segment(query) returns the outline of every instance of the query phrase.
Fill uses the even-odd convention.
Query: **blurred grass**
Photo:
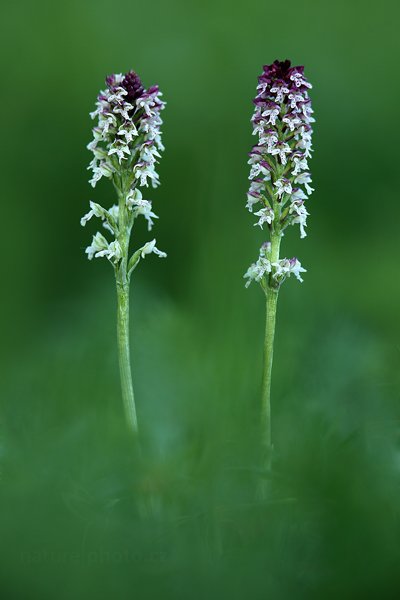
[[[399,594],[399,412],[397,132],[398,5],[390,0],[366,8],[358,2],[257,3],[160,1],[146,7],[133,2],[24,2],[2,6],[3,81],[3,213],[0,323],[2,333],[0,395],[1,596],[8,599],[85,598],[261,598],[397,598]],[[92,230],[78,228],[89,198],[111,205],[110,188],[105,184],[92,191],[87,183],[89,112],[106,73],[132,68],[142,75],[146,86],[157,81],[165,93],[165,156],[160,166],[162,187],[151,193],[159,219],[155,231],[159,247],[169,252],[167,261],[145,260],[134,279],[132,336],[135,385],[142,433],[142,455],[135,456],[125,430],[119,387],[115,339],[115,302],[111,269],[100,261],[88,265],[83,252]],[[273,387],[275,460],[264,500],[257,495],[261,473],[258,420],[264,298],[258,289],[244,290],[242,276],[263,239],[244,208],[250,129],[251,100],[261,65],[278,57],[305,64],[311,82],[317,119],[312,167],[316,191],[310,202],[309,238],[302,242],[293,230],[284,239],[285,254],[298,256],[308,269],[303,286],[289,280],[280,296]],[[144,227],[138,229],[137,243],[147,240]]]

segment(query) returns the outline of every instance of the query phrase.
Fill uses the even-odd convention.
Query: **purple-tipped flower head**
[[[93,132],[93,139],[88,146],[95,156],[89,166],[93,173],[90,183],[94,187],[103,176],[112,179],[119,195],[119,202],[107,210],[94,202],[90,202],[90,211],[80,220],[83,227],[93,216],[101,219],[103,227],[116,237],[110,244],[100,232],[95,235],[91,245],[85,250],[89,258],[104,256],[116,266],[127,254],[126,239],[128,239],[134,222],[137,217],[144,216],[150,231],[157,216],[153,211],[151,201],[143,197],[140,187],[147,186],[149,179],[153,187],[159,186],[159,179],[156,167],[160,154],[164,149],[161,139],[161,129],[162,122],[160,114],[166,104],[161,99],[162,95],[157,86],[145,89],[139,76],[133,70],[125,74],[112,74],[106,78],[106,89],[99,94],[96,105],[96,110],[90,115],[96,122]],[[154,239],[137,252],[138,259],[152,252],[162,257],[166,254],[157,250]]]
[[[249,161],[250,169],[247,209],[252,212],[256,204],[261,204],[261,209],[254,213],[259,217],[258,225],[267,224],[271,234],[279,237],[288,225],[299,223],[301,238],[306,236],[305,227],[308,214],[304,204],[310,194],[314,191],[310,184],[312,180],[308,164],[312,151],[312,129],[311,125],[314,121],[309,92],[312,86],[305,77],[303,65],[292,67],[289,60],[276,61],[270,65],[264,65],[262,74],[258,79],[257,94],[254,100],[255,109],[252,118],[253,134],[258,136],[258,141],[251,151]],[[282,269],[271,268],[271,279],[280,280],[283,273]],[[292,272],[299,274],[298,266],[294,271],[291,265]],[[275,276],[279,270],[279,278]],[[296,265],[301,265],[297,260]]]
[[[106,78],[107,89],[99,93],[96,109],[91,115],[92,119],[97,119],[97,123],[93,130],[94,140],[87,146],[94,153],[94,158],[89,167],[93,172],[93,176],[90,182],[93,188],[101,177],[110,177],[121,168],[132,172],[140,186],[148,186],[148,178],[154,188],[160,183],[155,167],[163,147],[160,128],[162,124],[160,113],[164,108],[165,104],[161,99],[162,94],[156,85],[146,90],[143,85],[140,78],[133,70],[125,74],[113,74]]]
[[[126,100],[131,103],[141,96],[144,91],[144,87],[139,76],[132,70],[125,75],[121,85],[127,92]]]

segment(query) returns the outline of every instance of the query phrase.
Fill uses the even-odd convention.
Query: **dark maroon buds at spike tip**
[[[121,85],[128,93],[125,99],[129,102],[132,103],[143,94],[144,90],[140,77],[132,70],[125,75]]]

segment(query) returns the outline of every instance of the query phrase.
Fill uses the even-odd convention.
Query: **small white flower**
[[[291,132],[293,132],[296,128],[296,127],[302,123],[301,119],[300,119],[295,115],[296,114],[290,113],[283,117],[282,121],[288,125]]]
[[[110,261],[117,262],[122,256],[122,250],[120,245],[118,241],[116,240],[108,244],[108,248],[96,253],[96,257],[100,257],[103,256],[107,257]]]
[[[312,181],[310,174],[311,173],[305,172],[303,172],[296,176],[294,183],[300,184],[305,186],[306,191],[308,195],[311,195],[313,191],[315,191],[316,190],[309,185]]]
[[[116,140],[111,146],[108,152],[109,157],[110,156],[114,154],[117,154],[120,165],[122,160],[126,160],[128,155],[130,155],[130,151],[129,146],[122,141],[118,140]]]
[[[119,214],[119,209],[118,205],[113,205],[108,211],[109,215],[113,218],[116,224],[118,224]],[[116,232],[113,227],[109,224],[107,220],[103,220],[103,227],[115,235],[117,233]]]
[[[98,204],[91,201],[89,202],[91,210],[86,214],[82,217],[80,222],[81,226],[85,226],[88,221],[94,216],[102,218],[104,218],[104,214],[105,210]]]
[[[300,73],[296,72],[290,76],[290,79],[295,83],[296,87],[299,87],[304,86],[310,89],[312,88],[312,85],[307,81],[304,78]]]
[[[256,162],[258,163],[253,164],[250,171],[249,180],[253,180],[261,174],[265,177],[263,179],[267,181],[271,179],[271,175],[269,170],[260,162]]]
[[[92,186],[94,188],[99,180],[104,176],[110,178],[114,171],[113,167],[104,161],[105,162],[101,162],[99,166],[92,166],[93,173],[93,177],[89,182]]]
[[[267,121],[268,124],[275,125],[277,119],[280,111],[279,107],[271,107],[269,108],[268,108],[262,112],[262,117],[269,117]]]
[[[299,273],[306,272],[306,270],[301,265],[300,261],[296,259],[294,259],[294,263],[292,258],[292,260],[291,273],[293,273],[297,279],[301,282],[303,282],[303,280]]]
[[[293,161],[295,165],[295,167],[292,171],[292,175],[296,176],[297,175],[303,170],[307,170],[309,169],[307,160],[306,159],[302,153],[300,156],[293,156]]]
[[[117,102],[119,103],[124,101],[124,97],[128,94],[127,90],[120,86],[114,88],[114,93],[109,95],[108,95],[107,99],[109,103],[113,102]]]
[[[306,158],[309,158],[311,155],[312,145],[311,134],[309,131],[305,131],[302,127],[301,133],[300,140],[297,142],[296,147],[303,151]]]
[[[118,106],[118,105],[114,107],[114,112],[115,114],[119,114],[127,121],[131,120],[130,119],[130,115],[129,113],[135,108],[130,104],[126,102],[122,105]]]
[[[260,254],[258,260],[249,267],[247,271],[243,277],[249,280],[244,284],[247,289],[252,281],[260,282],[265,275],[271,272],[272,268],[271,262],[266,257],[266,253],[267,249],[264,244],[260,250]]]
[[[293,92],[289,94],[290,105],[292,109],[296,109],[297,108],[297,104],[304,101],[305,99],[302,94],[295,92]]]
[[[291,194],[292,192],[292,186],[289,180],[284,178],[279,178],[274,184],[277,188],[276,192],[275,192],[278,196],[280,200],[284,194]]]
[[[279,155],[282,165],[284,165],[287,163],[287,159],[286,154],[290,154],[292,151],[290,147],[287,143],[283,142],[278,142],[275,146],[271,151],[272,156],[273,155]]]
[[[279,83],[272,87],[270,91],[275,94],[276,94],[276,102],[281,103],[283,100],[285,95],[289,94],[289,88],[283,83]]]
[[[160,257],[166,257],[167,255],[166,253],[157,249],[155,245],[156,243],[156,239],[153,239],[153,240],[147,243],[142,247],[141,252],[141,257],[145,259],[145,255],[149,254],[154,253]]]
[[[253,206],[261,201],[261,194],[265,187],[264,181],[260,180],[255,180],[251,182],[249,191],[247,195],[247,199],[246,208],[251,212],[253,212]]]
[[[146,114],[146,115],[150,117],[154,115],[154,110],[153,110],[156,104],[155,101],[155,94],[153,94],[146,96],[142,97],[137,100],[137,104],[138,108],[143,108]],[[159,95],[161,95],[160,92]]]
[[[142,193],[138,188],[134,188],[129,191],[126,197],[126,204],[128,208],[132,208],[137,202],[143,199]]]
[[[258,97],[262,96],[267,89],[269,84],[265,82],[262,82],[257,85],[257,91],[259,92],[257,96]]]
[[[306,209],[302,200],[296,200],[292,202],[289,208],[289,214],[295,215],[292,220],[292,224],[298,223],[300,227],[300,237],[303,238],[307,235],[304,228],[307,224],[307,217],[309,214]]]
[[[292,193],[291,196],[291,201],[299,201],[297,200],[303,201],[308,199],[307,195],[304,192],[301,188],[294,188]]]
[[[243,277],[249,280],[245,283],[245,287],[248,288],[252,281],[259,281],[263,278],[264,273],[260,267],[257,263],[253,263],[248,269],[244,275]]]
[[[100,232],[97,232],[93,237],[91,245],[87,247],[85,251],[88,256],[89,260],[92,260],[94,256],[99,256],[98,253],[108,249],[108,242]]]
[[[278,141],[278,137],[276,133],[272,131],[265,131],[265,133],[264,130],[260,133],[260,139],[259,141],[260,145],[267,145],[267,149],[266,149],[268,154],[271,154],[273,148]]]
[[[267,125],[266,121],[265,121],[261,119],[254,122],[253,135],[257,135],[257,133],[260,137],[264,132],[265,126]]]
[[[249,192],[247,195],[247,200],[246,207],[252,214],[253,210],[253,206],[261,201],[261,199],[259,195],[253,195],[253,194]]]
[[[117,135],[121,136],[125,136],[125,139],[128,144],[132,142],[139,134],[134,124],[132,123],[130,127],[128,128],[123,127],[118,130]]]
[[[136,203],[135,211],[136,215],[141,215],[147,220],[148,226],[148,231],[151,230],[154,223],[152,219],[158,219],[158,217],[152,210],[152,203],[146,200],[142,200]]]
[[[271,224],[274,218],[274,214],[273,210],[269,207],[266,207],[253,214],[259,217],[259,218],[258,222],[253,225],[255,226],[259,225],[262,230],[263,225],[266,221],[269,224]]]
[[[153,165],[146,163],[139,163],[134,167],[135,177],[136,179],[140,179],[140,185],[148,187],[147,179],[149,178],[152,184],[152,187],[157,187],[159,184],[159,179],[158,175],[155,170]]]
[[[296,258],[288,259],[285,258],[271,264],[273,268],[274,266],[274,271],[273,275],[274,279],[281,283],[283,282],[285,278],[290,276],[293,273],[297,279],[301,282],[303,282],[300,273],[307,271],[302,267],[300,262]]]

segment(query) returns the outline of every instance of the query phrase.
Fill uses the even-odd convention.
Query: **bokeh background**
[[[250,3],[229,0],[77,1],[22,1],[2,5],[2,201],[0,441],[1,597],[6,599],[153,598],[248,598],[256,599],[396,598],[400,592],[400,458],[398,440],[400,417],[398,134],[399,63],[398,2],[387,0],[367,5],[354,0]],[[96,226],[78,226],[90,199],[109,206],[114,201],[108,181],[92,190],[87,182],[91,123],[88,115],[108,73],[137,69],[146,86],[158,82],[169,105],[164,112],[165,155],[160,166],[162,186],[150,194],[160,218],[153,231],[169,259],[148,258],[135,273],[132,290],[132,335],[134,376],[142,440],[142,455],[135,454],[123,421],[116,353],[113,271],[105,261],[88,262],[83,252]],[[273,386],[274,466],[267,476],[262,472],[257,430],[264,318],[263,293],[255,286],[245,291],[242,277],[264,238],[244,207],[248,173],[247,153],[252,143],[250,121],[257,74],[277,57],[306,65],[316,117],[312,169],[316,191],[310,201],[309,237],[301,241],[295,228],[284,237],[284,254],[298,256],[308,270],[303,285],[289,279],[280,294]],[[150,238],[140,225],[134,235],[138,245]]]

